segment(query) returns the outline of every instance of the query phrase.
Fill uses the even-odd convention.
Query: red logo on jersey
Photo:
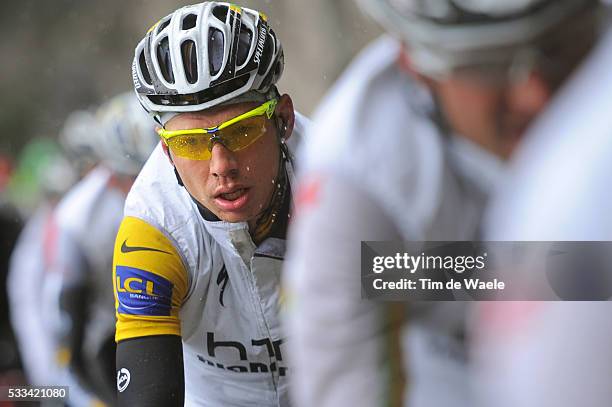
[[[315,206],[318,202],[320,197],[320,192],[323,181],[323,176],[314,174],[307,177],[299,184],[295,199],[295,211],[296,215],[301,214],[306,208]]]

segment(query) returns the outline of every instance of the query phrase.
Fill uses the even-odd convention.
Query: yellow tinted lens
[[[197,160],[209,160],[211,157],[211,153],[208,148],[210,136],[205,134],[196,134],[194,135],[180,135],[170,138],[167,142],[169,147],[176,156]]]
[[[256,141],[266,133],[266,116],[257,116],[255,117],[249,118],[236,123],[218,132],[224,144],[229,150],[234,151],[244,149]]]

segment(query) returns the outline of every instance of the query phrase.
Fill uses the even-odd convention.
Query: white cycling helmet
[[[59,197],[69,190],[71,186],[75,184],[78,179],[78,176],[75,168],[69,161],[68,157],[64,156],[60,151],[54,156],[50,157],[40,169],[39,180],[43,194],[49,197]]]
[[[248,93],[267,94],[281,77],[284,67],[283,50],[280,42],[268,24],[265,14],[228,3],[211,1],[181,8],[163,18],[151,28],[136,48],[132,69],[132,74],[135,90],[143,107],[162,124],[174,113],[198,111],[236,99]]]
[[[480,59],[486,62],[511,58],[516,48],[524,48],[545,36],[547,32],[566,22],[569,28],[583,11],[594,10],[599,4],[598,0],[358,0],[363,9],[382,25],[386,30],[395,34],[406,43],[410,51],[410,59],[415,69],[423,74],[434,76],[447,73],[455,67]],[[572,41],[571,36],[567,41]]]
[[[117,173],[128,175],[137,175],[159,140],[159,138],[155,132],[154,123],[151,119],[142,109],[138,100],[132,92],[127,92],[113,98],[99,108],[96,116],[99,128],[99,140],[97,150],[101,161]]]
[[[72,165],[77,169],[79,173],[96,164],[98,160],[98,156],[96,152],[99,138],[96,134],[98,127],[93,113],[86,110],[79,110],[70,114],[66,120],[59,136],[60,143]]]

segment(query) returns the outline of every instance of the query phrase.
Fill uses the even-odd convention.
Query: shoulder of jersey
[[[307,169],[335,166],[350,166],[354,159],[355,154],[362,150],[365,154],[371,144],[383,144],[397,141],[382,139],[391,137],[391,127],[404,126],[410,120],[408,111],[402,111],[403,107],[408,106],[405,102],[408,82],[405,75],[400,71],[396,63],[400,49],[399,43],[391,37],[383,36],[368,46],[355,58],[326,95],[314,114],[312,123],[307,134],[305,146],[300,153],[303,167]],[[387,149],[393,149],[393,145],[387,145]]]
[[[100,197],[105,193],[110,176],[110,172],[102,167],[96,167],[74,186],[70,190],[62,199],[58,205],[55,214],[58,227],[76,232],[87,228],[87,225],[95,205],[99,202]]]
[[[174,170],[168,158],[164,153],[160,145],[158,145],[144,166],[127,197],[124,215],[140,218],[148,222],[163,228],[170,232],[180,227],[192,219],[194,207],[190,197],[183,187],[178,184]]]

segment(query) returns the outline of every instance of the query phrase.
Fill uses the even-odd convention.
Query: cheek
[[[438,97],[447,118],[452,126],[457,130],[461,132],[469,131],[470,127],[479,126],[488,126],[493,125],[502,106],[502,99],[500,91],[478,87],[460,83],[453,83],[440,86],[438,90]]]
[[[194,193],[205,185],[202,181],[207,179],[209,171],[209,161],[201,161],[191,160],[179,157],[174,157],[173,159],[175,167],[177,170],[183,182],[190,192]]]
[[[274,181],[277,175],[279,155],[279,148],[275,138],[270,137],[271,140],[261,140],[262,142],[252,146],[252,150],[246,150],[247,154],[243,158],[242,172],[245,179],[250,183],[257,186],[261,194],[268,196],[274,187]]]

